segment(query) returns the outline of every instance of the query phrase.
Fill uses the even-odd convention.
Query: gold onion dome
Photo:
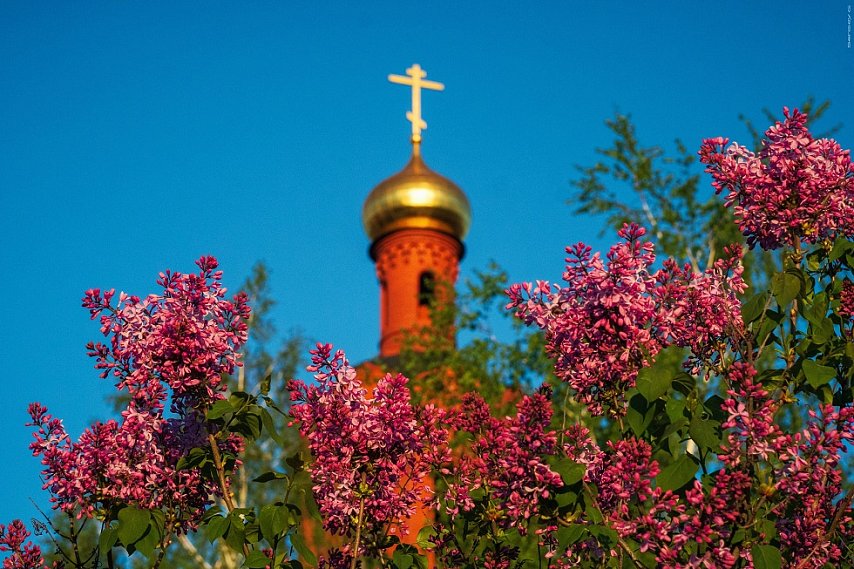
[[[408,164],[399,172],[383,181],[373,189],[364,203],[362,219],[366,232],[372,241],[397,230],[408,228],[427,228],[447,233],[462,241],[470,227],[471,209],[467,197],[455,183],[427,167],[420,154],[419,145],[416,141],[413,145],[413,154]]]

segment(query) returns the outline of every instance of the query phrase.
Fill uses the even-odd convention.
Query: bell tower
[[[365,201],[362,214],[364,227],[371,241],[370,254],[375,263],[380,289],[380,357],[389,357],[399,354],[407,331],[430,325],[429,306],[433,298],[443,290],[437,283],[453,284],[457,280],[459,263],[464,253],[463,240],[470,226],[471,212],[468,200],[460,188],[449,179],[431,170],[421,156],[421,132],[428,126],[421,116],[421,89],[444,90],[443,84],[426,80],[426,73],[416,64],[406,70],[407,76],[389,75],[390,82],[411,86],[413,108],[405,115],[412,125],[412,156],[404,168],[375,187]]]

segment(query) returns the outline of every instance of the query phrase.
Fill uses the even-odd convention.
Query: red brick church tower
[[[454,285],[458,275],[459,263],[464,253],[463,239],[468,231],[471,215],[468,199],[455,183],[430,169],[421,157],[421,132],[427,125],[421,117],[420,101],[421,89],[443,90],[443,84],[425,80],[426,73],[416,64],[407,69],[407,76],[389,75],[389,81],[412,86],[412,110],[405,115],[412,124],[412,156],[404,168],[375,187],[364,202],[362,217],[365,229],[371,241],[370,254],[375,263],[380,289],[380,323],[379,360],[366,361],[356,367],[366,387],[374,385],[386,372],[383,365],[398,356],[408,333],[430,325],[430,306],[435,295],[437,301],[454,302],[451,295],[440,296],[446,289],[436,283]],[[303,531],[309,546],[316,551],[340,544],[340,539],[324,534],[321,525],[306,517],[303,522]],[[430,520],[430,512],[422,509],[409,520],[410,527],[419,528]],[[413,543],[416,535],[412,532],[403,542]],[[434,566],[432,555],[428,554],[430,566]]]
[[[455,183],[430,169],[421,157],[421,132],[427,125],[421,116],[421,89],[441,90],[445,87],[440,83],[425,80],[426,73],[416,64],[406,70],[407,76],[389,75],[390,81],[412,87],[412,110],[405,115],[412,124],[412,157],[404,168],[375,187],[363,205],[363,225],[371,241],[370,254],[375,263],[380,289],[380,358],[398,356],[407,331],[430,325],[429,306],[437,290],[435,283],[453,284],[457,280],[459,263],[464,253],[463,239],[468,231],[471,215],[468,199]]]

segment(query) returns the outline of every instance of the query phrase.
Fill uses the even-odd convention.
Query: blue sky
[[[300,327],[312,339],[334,342],[358,362],[377,353],[378,291],[360,218],[362,202],[374,185],[403,167],[409,155],[408,90],[385,80],[417,61],[446,91],[424,94],[424,158],[431,167],[455,180],[468,195],[474,212],[462,277],[496,259],[517,280],[560,277],[564,245],[582,240],[604,249],[611,239],[598,237],[601,219],[576,217],[568,204],[576,164],[590,165],[611,137],[602,122],[617,110],[633,114],[642,143],[670,145],[677,136],[693,149],[708,135],[748,139],[737,117],[742,112],[763,126],[762,109],[797,105],[809,95],[834,101],[825,124],[845,123],[837,138],[846,149],[854,146],[854,51],[848,47],[848,2],[830,2],[630,2],[484,2],[378,3],[216,2],[84,3],[11,1],[0,3],[0,281],[9,309],[0,333],[7,376],[0,412],[5,468],[0,471],[0,523],[35,515],[29,497],[46,504],[38,478],[40,466],[27,450],[26,405],[38,399],[76,435],[94,418],[106,418],[109,382],[99,380],[83,348],[99,331],[79,302],[85,288],[102,287],[146,295],[162,269],[188,271],[201,254],[217,255],[231,287],[240,283],[258,259],[269,265],[279,328]]]

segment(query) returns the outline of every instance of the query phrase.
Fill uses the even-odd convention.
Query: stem
[[[567,416],[567,404],[569,396],[569,388],[566,386],[564,386],[565,394],[561,410],[562,412],[562,420],[560,436],[560,447],[563,448],[564,444],[565,432],[566,428]]]
[[[160,551],[152,569],[158,569],[165,556],[166,550],[170,543],[171,543],[174,526],[170,520],[164,528],[164,534],[160,544]]]
[[[217,474],[220,487],[222,491],[223,500],[230,513],[235,507],[231,494],[226,482],[224,467],[222,459],[215,436],[209,433],[208,438],[211,448],[214,460],[214,464]]]
[[[70,541],[71,541],[75,564],[76,567],[82,567],[82,562],[80,556],[79,549],[77,541],[77,534],[75,528],[74,518],[69,512],[68,516],[70,529]]]
[[[355,540],[353,556],[350,567],[350,569],[356,569],[356,565],[358,560],[358,554],[360,545],[361,533],[361,528],[363,519],[365,498],[363,495],[360,499],[359,513],[358,514]]]
[[[215,436],[212,434],[208,434],[208,438],[214,459],[214,463],[223,497],[223,500],[230,514],[235,508],[235,506],[230,491],[226,482],[224,467],[222,459]],[[248,546],[244,541],[243,546],[244,556],[248,557],[250,551]]]
[[[152,568],[153,569],[158,569],[165,555],[166,550],[166,546],[162,547],[154,564]]]

